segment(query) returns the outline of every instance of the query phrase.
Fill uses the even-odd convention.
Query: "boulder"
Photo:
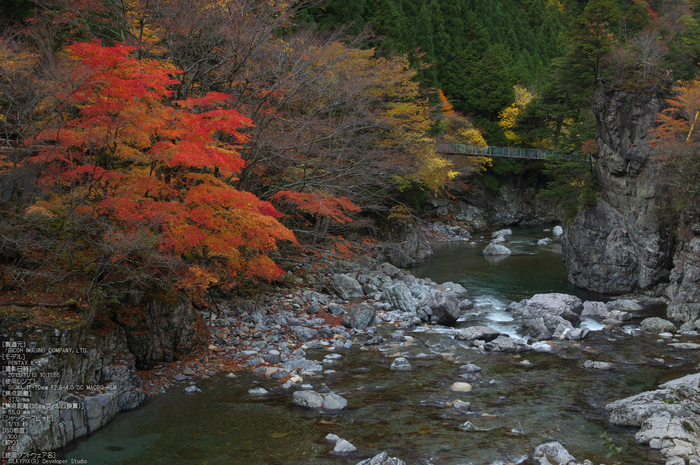
[[[622,299],[618,300],[611,301],[606,304],[611,312],[614,310],[628,312],[633,312],[642,310],[643,308],[640,304],[633,300],[627,299]]]
[[[343,318],[343,325],[346,327],[361,330],[366,328],[373,323],[376,315],[376,309],[367,303],[361,303],[349,310]]]
[[[461,300],[458,304],[458,307],[461,312],[467,311],[473,309],[474,305],[472,301],[468,299],[463,299],[465,300]]]
[[[516,354],[527,353],[534,351],[534,349],[521,340],[511,338],[506,335],[501,335],[492,341],[484,344],[484,349],[489,352],[510,353]]]
[[[455,336],[457,339],[469,341],[480,340],[487,342],[489,342],[497,338],[500,334],[499,332],[492,328],[484,326],[472,326],[462,330]]]
[[[560,226],[555,226],[552,230],[552,234],[555,236],[559,236],[563,235],[563,228]]]
[[[292,398],[292,403],[297,406],[310,409],[317,410],[321,409],[323,405],[324,400],[322,395],[315,391],[309,390],[304,391],[294,391]]]
[[[466,373],[472,373],[477,372],[482,370],[482,368],[476,365],[471,363],[467,363],[467,364],[460,366],[459,370]]]
[[[469,291],[460,284],[451,282],[445,282],[439,286],[449,292],[452,292],[458,300],[464,299],[470,295]]]
[[[409,312],[416,313],[417,302],[416,299],[412,296],[411,292],[407,285],[402,282],[398,282],[392,286],[385,289],[382,293],[380,299],[383,302],[388,302],[391,306],[404,312]]]
[[[608,404],[605,409],[609,411],[609,419],[613,424],[629,426],[640,426],[640,431],[634,436],[637,442],[648,445],[653,449],[658,449],[666,458],[687,459],[692,456],[700,454],[700,374],[693,374],[662,384],[656,391],[648,391]]]
[[[385,262],[378,266],[378,271],[383,274],[392,278],[393,278],[400,274],[401,270],[395,266],[387,262]]]
[[[341,410],[347,408],[348,404],[347,400],[341,396],[333,393],[323,394],[322,397],[323,397],[322,408],[329,410]]]
[[[512,235],[512,230],[510,229],[504,229],[497,231],[493,232],[491,236],[492,238],[501,237]]]
[[[546,340],[559,337],[567,331],[572,331],[580,321],[578,314],[583,308],[583,304],[579,298],[570,295],[553,293],[554,294],[537,294],[523,305],[522,323],[525,333],[539,340]]]
[[[643,320],[640,325],[642,330],[652,333],[675,332],[677,329],[673,323],[667,320],[657,317],[651,317]]]
[[[333,289],[339,297],[345,300],[359,299],[363,297],[364,293],[360,284],[357,280],[345,274],[337,274],[332,277],[330,282]]]
[[[393,370],[398,370],[403,371],[412,369],[411,368],[411,366],[409,362],[406,358],[402,357],[397,357],[393,362],[390,368]]]
[[[433,289],[427,296],[419,301],[418,308],[424,310],[417,315],[423,320],[443,325],[449,325],[455,323],[459,317],[459,311],[457,299],[453,293],[449,292],[441,292]],[[424,309],[429,309],[429,312]]]
[[[592,301],[587,301],[583,303],[583,309],[581,315],[583,317],[585,316],[597,318],[606,318],[609,312],[608,306],[604,302]]]
[[[502,245],[494,243],[490,243],[482,252],[483,255],[509,255],[512,253],[510,249]]]
[[[532,457],[534,462],[543,465],[574,465],[578,463],[574,457],[565,449],[561,443],[557,442],[552,442],[543,444],[536,447]]]
[[[543,239],[539,239],[537,243],[538,246],[545,246],[549,245],[552,241],[553,240],[549,238],[545,238]]]

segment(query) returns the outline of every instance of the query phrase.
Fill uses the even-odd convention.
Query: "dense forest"
[[[324,2],[208,0],[19,0],[3,3],[0,45],[0,180],[3,189],[0,258],[0,288],[18,302],[31,292],[39,300],[57,291],[95,309],[132,288],[177,289],[202,302],[210,289],[232,290],[254,280],[276,280],[283,276],[278,248],[308,254],[321,242],[339,256],[353,247],[367,247],[416,212],[425,198],[455,182],[455,177],[484,169],[517,170],[476,157],[457,170],[435,150],[436,141],[481,145],[508,145],[591,153],[596,123],[587,102],[596,86],[605,85],[642,92],[669,90],[674,82],[694,78],[700,56],[700,29],[696,4],[683,0],[514,1],[510,0],[331,0]],[[693,109],[680,103],[669,120],[693,124]],[[660,135],[668,140],[681,137],[681,130]],[[559,187],[574,189],[582,185],[569,182]]]

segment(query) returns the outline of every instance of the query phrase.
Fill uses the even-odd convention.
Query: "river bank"
[[[266,463],[265,453],[282,463],[307,463],[312,455],[316,463],[335,462],[334,445],[321,440],[329,433],[337,434],[360,450],[345,456],[344,463],[353,463],[384,450],[413,464],[432,456],[433,463],[495,463],[505,458],[516,463],[527,459],[538,444],[558,439],[576,456],[602,459],[597,435],[609,428],[600,423],[606,403],[655,387],[657,382],[693,372],[693,351],[671,345],[693,343],[693,334],[659,336],[639,331],[640,315],[588,335],[587,339],[575,341],[557,337],[554,341],[513,344],[523,329],[516,314],[473,296],[474,308],[463,302],[455,327],[425,324],[410,307],[424,292],[453,293],[458,307],[463,293],[456,285],[451,292],[386,265],[349,263],[324,278],[330,282],[342,274],[358,283],[365,302],[342,297],[341,285],[331,295],[307,289],[273,291],[267,301],[230,304],[208,316],[209,354],[194,360],[188,367],[183,362],[155,368],[153,392],[163,392],[165,383],[173,384],[165,396],[153,397],[145,408],[118,418],[107,430],[119,427],[119,422],[137,421],[130,428],[150,431],[152,453],[169,453],[168,463],[178,463],[194,451],[212,463]],[[308,390],[324,395],[335,392],[348,401],[347,409],[311,410],[292,405],[293,393]],[[510,338],[479,343],[457,338],[467,328],[498,325]],[[635,432],[613,429],[613,438],[640,463],[654,463],[649,450],[629,443]],[[342,319],[364,303],[375,310],[375,319],[364,329],[342,326]],[[151,408],[166,409],[171,404],[180,419],[188,412],[185,423],[175,420],[149,420]],[[224,460],[206,445],[221,433],[233,443]],[[228,366],[243,367],[258,374],[215,375],[217,369],[225,370]],[[585,318],[583,328],[603,329],[602,316]],[[243,421],[256,431],[252,438],[234,430]],[[613,364],[612,371],[583,366],[587,361]],[[454,383],[469,383],[471,391],[452,391]],[[147,453],[127,463],[146,463],[154,457]],[[183,447],[162,444],[171,433]],[[408,288],[403,300],[386,290]],[[257,452],[234,444],[253,440]],[[79,447],[66,457],[80,458],[86,449]],[[473,372],[460,370],[471,363],[483,369]],[[502,319],[509,314],[511,322],[494,322],[491,318]],[[206,424],[221,423],[214,434]],[[102,442],[101,458],[111,445]],[[205,430],[210,439],[195,439]],[[548,382],[552,375],[559,381],[552,386]],[[469,402],[469,410],[454,408]],[[344,285],[353,281],[335,279]]]

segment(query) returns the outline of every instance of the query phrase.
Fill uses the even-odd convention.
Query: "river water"
[[[638,320],[621,332],[601,332],[599,323],[589,319],[583,323],[593,330],[587,340],[539,344],[541,351],[523,356],[485,353],[466,347],[451,337],[459,328],[483,323],[517,337],[518,326],[503,309],[511,302],[544,292],[567,292],[589,300],[605,300],[605,296],[587,294],[568,284],[557,246],[538,247],[535,240],[550,235],[540,229],[517,230],[507,245],[516,253],[503,259],[487,260],[480,252],[486,244],[445,244],[436,248],[436,256],[423,266],[409,270],[419,277],[429,277],[439,283],[449,281],[461,283],[472,292],[476,309],[463,317],[456,328],[433,327],[412,333],[414,344],[393,344],[361,350],[338,351],[343,357],[327,367],[336,373],[304,379],[318,390],[325,386],[349,400],[349,409],[339,414],[321,414],[292,407],[290,392],[274,391],[262,397],[248,394],[250,387],[274,388],[276,383],[247,373],[232,378],[222,376],[196,382],[203,392],[195,395],[183,394],[182,386],[150,400],[138,410],[121,414],[103,430],[61,452],[62,458],[87,460],[90,465],[222,464],[354,464],[383,450],[412,464],[472,465],[521,463],[536,445],[554,440],[561,442],[578,460],[590,459],[597,463],[611,463],[598,435],[604,432],[623,450],[621,456],[630,465],[658,464],[659,454],[633,442],[635,429],[612,427],[606,422],[605,404],[655,387],[660,383],[694,372],[698,361],[694,353],[672,350],[655,335],[631,335]],[[356,457],[340,458],[329,455],[330,446],[323,439],[330,432],[350,441],[362,452]],[[454,393],[449,390],[453,382],[462,381],[458,367],[469,362],[482,367],[470,393]],[[581,366],[586,359],[613,362],[615,371],[590,371]],[[399,354],[408,358],[413,368],[407,372],[390,371],[391,360]],[[448,406],[455,399],[472,403],[471,412],[460,412]],[[325,351],[309,351],[308,358],[324,359]],[[482,431],[464,431],[467,420]],[[379,332],[389,335],[395,328],[383,327]],[[658,313],[659,308],[649,308],[646,314]],[[664,357],[664,366],[653,360]]]

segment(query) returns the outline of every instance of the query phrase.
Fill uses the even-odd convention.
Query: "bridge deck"
[[[564,154],[546,150],[507,147],[485,146],[477,146],[460,144],[438,143],[436,146],[437,152],[447,154],[458,154],[470,156],[480,156],[493,157],[514,158],[537,159],[544,160],[550,158],[560,158],[568,160],[574,160],[587,161],[582,154]]]

